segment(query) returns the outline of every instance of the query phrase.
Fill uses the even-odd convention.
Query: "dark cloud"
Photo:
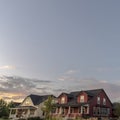
[[[39,83],[51,83],[51,81],[47,80],[36,80],[38,79],[34,80],[34,82]]]
[[[25,97],[26,95],[33,94],[45,94],[50,92],[48,91],[51,81],[47,80],[45,80],[31,79],[22,77],[14,76],[0,76],[0,94],[2,97],[2,98],[6,99],[10,99],[9,97],[3,96],[7,94],[8,94],[8,93],[12,95],[13,94],[12,100],[13,99],[18,99],[22,97]],[[38,87],[43,89],[39,90],[41,89],[38,89]],[[15,94],[16,94],[15,97],[14,94]],[[18,94],[18,96],[16,95]]]

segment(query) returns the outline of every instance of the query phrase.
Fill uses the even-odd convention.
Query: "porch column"
[[[10,109],[9,117],[10,116],[11,116],[12,109]]]
[[[30,109],[28,109],[27,113],[27,117],[30,117]]]
[[[55,114],[59,113],[58,112],[58,108],[56,108]]]
[[[81,106],[81,114],[83,114],[83,106]]]
[[[71,108],[69,105],[68,114],[70,114]]]
[[[62,114],[62,107],[60,107],[60,110],[59,114]]]
[[[87,107],[87,114],[89,114],[89,104]]]

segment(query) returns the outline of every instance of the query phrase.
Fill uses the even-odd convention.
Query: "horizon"
[[[0,13],[1,17],[0,22],[0,97],[8,101],[12,100],[16,101],[23,100],[24,97],[32,93],[37,94],[58,94],[62,92],[67,92],[77,90],[96,89],[103,88],[109,97],[111,101],[120,101],[120,74],[120,58],[119,54],[120,48],[120,37],[119,33],[120,25],[120,18],[119,14],[120,8],[120,1],[104,0],[99,1],[93,0],[89,1],[79,0],[74,1],[72,0],[59,0],[61,1],[48,0],[44,1],[40,0],[35,0],[18,1],[14,0],[8,1],[0,0]]]

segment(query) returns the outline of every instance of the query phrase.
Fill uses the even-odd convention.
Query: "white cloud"
[[[105,80],[101,80],[100,83],[107,83],[109,82]]]
[[[73,69],[69,70],[62,74],[62,75],[57,79],[61,81],[70,80],[68,81],[73,80],[75,79],[75,76],[78,71],[76,70],[71,70]]]
[[[78,71],[74,70],[70,69],[72,70],[68,70],[68,71],[64,73],[67,74],[74,74]]]
[[[0,70],[6,70],[15,69],[15,66],[7,65],[3,66],[2,67],[1,65]]]
[[[78,79],[72,76],[70,76],[64,75],[66,76],[62,76],[58,78],[58,80],[63,81],[69,81],[76,80]]]

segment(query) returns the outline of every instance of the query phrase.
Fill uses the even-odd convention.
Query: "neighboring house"
[[[61,93],[58,97],[58,103],[56,105],[56,110],[54,114],[53,112],[53,116],[58,117],[60,116],[66,119],[72,119],[81,117],[85,118],[85,117],[97,119],[101,119],[102,118],[107,119],[111,117],[112,115],[112,104],[110,100],[103,89],[97,89],[93,90],[89,90],[81,91],[72,92],[68,94],[69,93]]]
[[[42,96],[36,95],[30,94],[32,95],[27,96],[20,105],[14,108],[10,108],[10,113],[9,118],[14,119],[26,118],[24,119],[31,117],[39,117],[43,118],[44,116],[44,114],[42,110],[41,110],[44,105],[44,102],[49,98],[47,97],[51,96],[55,98],[53,95],[46,95]]]

